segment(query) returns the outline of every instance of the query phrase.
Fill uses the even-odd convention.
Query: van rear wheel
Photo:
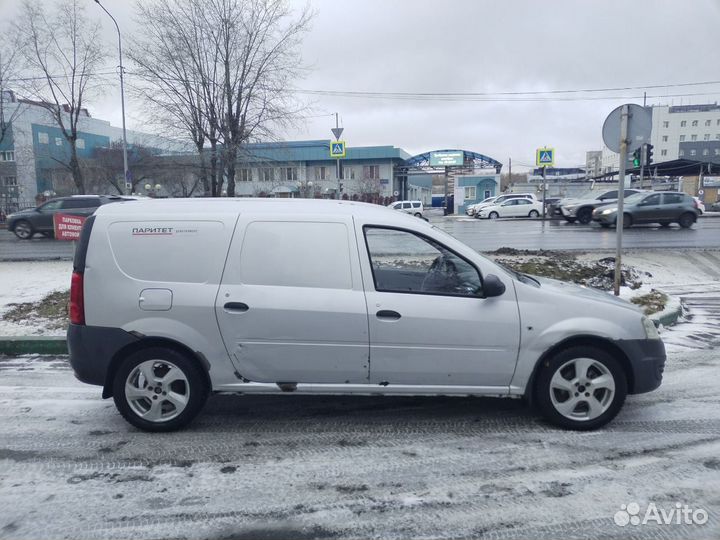
[[[187,425],[201,410],[207,398],[209,391],[205,377],[197,363],[178,351],[161,347],[153,347],[135,352],[124,359],[115,374],[113,382],[113,396],[117,409],[128,422],[144,431],[165,432],[179,429]]]
[[[553,424],[564,428],[578,430],[590,430],[598,428],[608,423],[619,413],[627,394],[627,379],[620,362],[603,350],[590,346],[578,346],[569,348],[544,361],[536,381],[535,393],[536,403],[544,417]]]

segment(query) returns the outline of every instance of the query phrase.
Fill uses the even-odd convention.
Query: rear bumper
[[[635,394],[645,393],[656,389],[661,385],[666,358],[664,343],[659,339],[643,339],[639,340],[619,340],[615,342],[623,351],[629,359],[632,371],[632,383],[628,393]]]
[[[70,363],[78,379],[85,383],[101,386],[105,385],[108,370],[116,353],[126,346],[138,340],[135,336],[119,328],[80,325],[70,324],[67,333],[67,341]]]

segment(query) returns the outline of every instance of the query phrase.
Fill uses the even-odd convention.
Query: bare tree
[[[84,2],[80,0],[61,0],[51,12],[37,0],[25,0],[15,28],[19,40],[26,71],[22,86],[23,91],[37,101],[37,105],[44,107],[60,129],[69,146],[69,156],[64,164],[71,173],[76,190],[80,193],[85,193],[85,185],[77,151],[78,132],[82,116],[87,116],[86,99],[100,84],[100,71],[106,57],[104,44],[101,38],[99,22],[90,21],[85,14]]]
[[[9,132],[13,122],[20,113],[21,109],[20,104],[16,103],[10,107],[8,106],[12,101],[13,94],[11,85],[17,75],[18,51],[18,46],[12,35],[6,32],[6,27],[0,28],[0,145],[2,143]]]
[[[292,82],[300,76],[299,44],[310,23],[311,13],[307,7],[296,18],[285,0],[208,0],[206,19],[214,28],[222,66],[221,79],[225,101],[221,126],[226,172],[228,196],[234,196],[236,164],[238,154],[243,145],[254,140],[271,139],[276,130],[293,121],[301,112],[292,99]]]
[[[191,137],[203,162],[207,143],[210,147],[210,191],[214,196],[223,193],[223,180],[227,179],[227,196],[234,196],[236,163],[243,145],[251,141],[272,138],[279,128],[293,121],[302,108],[293,102],[291,83],[300,74],[298,48],[302,36],[309,26],[310,14],[307,9],[295,17],[284,0],[157,0],[137,4],[138,22],[141,28],[128,56],[138,65],[138,75],[143,82],[140,94],[167,125],[184,128]]]
[[[148,105],[156,124],[190,138],[198,153],[201,167],[200,178],[206,195],[218,196],[222,190],[222,176],[218,155],[219,127],[220,123],[219,112],[224,99],[222,95],[222,86],[217,83],[219,64],[218,58],[219,50],[215,45],[212,29],[205,26],[204,19],[205,0],[157,0],[153,2],[137,3],[137,19],[141,29],[131,43],[128,55],[135,65],[135,74],[139,82],[133,86],[134,93]],[[206,144],[210,145],[209,168],[207,152]]]

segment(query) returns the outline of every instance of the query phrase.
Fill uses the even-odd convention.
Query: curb
[[[0,337],[0,354],[11,356],[26,354],[46,354],[67,355],[68,353],[66,338],[61,336],[54,337],[38,336],[19,336],[15,337]]]
[[[661,312],[650,315],[649,317],[655,324],[657,326],[661,325],[665,327],[674,325],[682,315],[683,311],[683,307],[680,299],[668,295],[670,301],[668,306]]]

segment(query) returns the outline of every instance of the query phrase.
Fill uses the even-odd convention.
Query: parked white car
[[[480,202],[470,205],[466,206],[466,215],[473,216],[478,208],[484,206],[482,205],[490,204],[497,199],[497,196],[493,197],[489,197]]]
[[[478,211],[483,208],[493,205],[498,205],[501,203],[511,199],[528,199],[532,201],[537,201],[536,195],[529,193],[509,193],[503,195],[497,196],[489,200],[487,199],[484,201],[475,205],[474,211],[473,213],[474,217],[479,218]]]
[[[636,306],[607,293],[547,279],[529,277],[504,268],[425,221],[375,205],[345,201],[290,199],[159,199],[102,205],[86,222],[76,248],[70,292],[68,343],[70,362],[79,381],[103,386],[103,398],[112,397],[123,418],[144,431],[170,431],[184,426],[196,416],[212,392],[395,395],[475,395],[523,398],[538,408],[550,422],[570,429],[595,429],[607,423],[619,412],[627,394],[648,392],[660,386],[666,353],[655,326]]]
[[[536,200],[534,201],[528,198],[515,198],[480,208],[476,213],[476,217],[480,219],[485,218],[491,219],[515,217],[525,217],[536,218],[542,213],[543,207],[543,203]]]
[[[424,207],[422,201],[397,201],[387,206],[390,208],[411,214],[417,217],[423,217]]]

